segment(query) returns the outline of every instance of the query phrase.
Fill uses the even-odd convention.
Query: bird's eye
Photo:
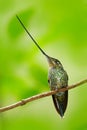
[[[59,61],[56,60],[56,63],[59,64]]]

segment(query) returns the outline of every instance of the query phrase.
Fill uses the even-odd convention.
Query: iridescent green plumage
[[[49,78],[48,82],[49,80],[49,85],[51,90],[59,89],[65,87],[69,86],[68,85],[68,77],[66,72],[63,68],[60,62],[58,61],[59,62],[55,64],[57,65],[49,69],[49,71],[48,80]],[[52,96],[55,107],[57,111],[60,115],[62,118],[63,116],[67,106],[68,98],[68,91],[64,91],[66,92],[58,92],[57,94],[53,95]]]
[[[22,26],[33,41],[35,44],[47,59],[49,66],[49,70],[48,79],[49,85],[51,90],[55,90],[60,88],[67,87],[68,85],[68,77],[66,71],[64,70],[62,65],[59,60],[58,60],[47,55],[40,47],[29,32],[26,28],[22,22],[19,18],[20,17],[16,16],[19,21],[20,22]],[[53,100],[55,107],[57,111],[60,115],[62,118],[63,116],[67,106],[68,98],[68,91],[64,91],[66,92],[59,92],[56,94],[52,95]]]

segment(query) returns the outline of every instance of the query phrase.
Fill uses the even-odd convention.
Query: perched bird
[[[49,65],[48,78],[48,82],[51,90],[57,90],[61,88],[64,88],[68,86],[68,76],[61,63],[58,59],[53,58],[47,55],[41,48],[32,36],[24,25],[23,23],[17,15],[16,14],[17,19],[18,19],[22,26],[29,36],[33,41],[35,44],[39,49],[42,53],[47,59]],[[64,91],[66,92],[59,92],[53,95],[52,96],[52,97],[54,104],[55,107],[60,116],[63,117],[67,106],[68,100],[68,90]]]

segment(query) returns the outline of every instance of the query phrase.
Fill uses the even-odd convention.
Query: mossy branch
[[[12,109],[26,104],[26,103],[31,102],[35,100],[37,100],[41,98],[43,98],[49,96],[50,96],[57,93],[58,92],[64,92],[64,91],[72,89],[81,85],[87,83],[87,79],[86,79],[84,80],[83,80],[75,84],[65,87],[67,88],[58,89],[60,90],[55,90],[47,92],[42,93],[28,98],[24,99],[22,99],[22,100],[7,106],[3,107],[0,108],[0,112],[4,112]]]

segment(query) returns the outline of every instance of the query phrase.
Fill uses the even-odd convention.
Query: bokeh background
[[[28,97],[42,92],[49,91],[48,83],[47,82],[48,66],[47,62],[45,58],[37,48],[32,41],[28,36],[21,26],[16,17],[16,13],[18,15],[31,33],[38,43],[44,50],[47,54],[60,60],[63,65],[69,76],[69,85],[73,84],[87,77],[87,0],[75,0],[71,1],[67,0],[27,0],[23,1],[19,0],[10,0],[6,1],[4,0],[0,0],[0,107],[8,105]],[[87,84],[85,84],[69,91],[69,95],[68,106],[65,114],[64,119],[61,119],[54,108],[53,103],[51,97],[47,97],[27,104],[27,105],[2,113],[0,113],[0,130],[17,130],[21,129],[22,130],[26,129],[35,130],[60,130],[58,129],[65,130],[87,130]]]

